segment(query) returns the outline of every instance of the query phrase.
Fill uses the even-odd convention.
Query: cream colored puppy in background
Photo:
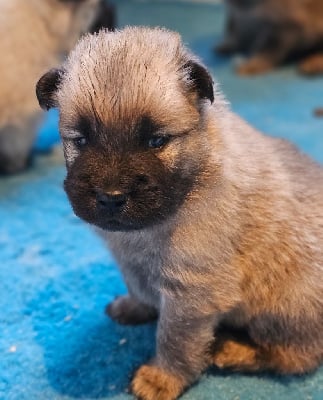
[[[50,68],[59,65],[77,41],[81,34],[88,31],[98,18],[102,21],[101,9],[103,5],[103,0],[0,0],[0,75],[1,79],[0,88],[0,173],[13,173],[24,169],[28,161],[41,115],[34,93],[34,87],[40,75]]]
[[[64,146],[67,168],[65,188],[76,215],[97,227],[117,259],[129,291],[128,295],[116,299],[107,309],[110,317],[123,324],[142,323],[158,317],[156,357],[136,372],[132,384],[134,395],[145,400],[174,400],[211,364],[243,371],[273,371],[284,374],[299,374],[314,370],[323,359],[323,169],[286,141],[265,136],[232,113],[220,93],[214,91],[212,79],[203,65],[182,43],[179,34],[161,29],[127,28],[115,33],[102,32],[82,38],[62,69],[51,70],[40,79],[37,86],[38,99],[43,108],[58,107],[60,112],[60,130]]]

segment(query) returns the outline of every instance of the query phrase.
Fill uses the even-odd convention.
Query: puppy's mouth
[[[143,226],[140,224],[136,224],[129,221],[125,222],[117,219],[107,219],[101,218],[101,219],[95,222],[94,224],[96,225],[100,228],[106,231],[116,232],[117,231],[123,231],[123,232],[141,229]]]
[[[109,231],[130,231],[139,230],[155,224],[167,217],[162,210],[159,196],[155,196],[155,192],[146,191],[129,194],[125,197],[115,193],[111,196],[98,194],[91,189],[86,185],[84,186],[74,181],[65,180],[64,186],[75,214],[83,220],[104,230]]]
[[[104,230],[111,231],[126,231],[131,229],[131,228],[117,220],[115,220],[111,219],[111,220],[99,224],[99,227]]]
[[[74,209],[75,214],[79,217],[92,225],[94,225],[101,229],[106,231],[117,232],[127,232],[131,231],[140,230],[156,224],[156,223],[160,222],[162,218],[156,219],[152,218],[132,219],[131,217],[123,216],[124,215],[110,217],[101,213],[98,215],[88,216],[78,210]]]

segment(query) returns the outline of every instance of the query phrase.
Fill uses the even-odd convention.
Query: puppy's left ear
[[[188,71],[188,75],[192,86],[192,90],[196,91],[200,99],[208,99],[213,104],[214,98],[213,79],[205,67],[200,64],[194,60],[190,60],[184,65],[184,69]]]
[[[58,106],[57,97],[57,91],[64,75],[66,71],[62,68],[58,69],[53,68],[43,75],[39,80],[36,85],[36,94],[39,104],[41,108],[48,111],[51,108]]]

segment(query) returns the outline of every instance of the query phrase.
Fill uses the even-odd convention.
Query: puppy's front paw
[[[153,320],[157,318],[157,312],[154,308],[139,302],[131,296],[119,296],[115,300],[106,307],[106,314],[112,319],[121,324],[126,325],[133,325],[145,323]]]
[[[140,400],[175,400],[182,393],[184,386],[183,380],[155,366],[143,365],[136,373],[131,386],[133,394]]]

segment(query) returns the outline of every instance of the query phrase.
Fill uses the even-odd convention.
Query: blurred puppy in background
[[[41,115],[34,92],[34,88],[39,76],[49,68],[58,65],[83,33],[96,30],[100,25],[111,29],[114,22],[112,16],[113,10],[107,6],[103,0],[0,0],[0,48],[1,52],[0,65],[1,84],[0,89],[0,173],[13,173],[23,170],[28,162]]]
[[[227,19],[225,37],[222,43],[215,48],[218,52],[224,54],[244,53],[249,55],[248,59],[237,67],[237,72],[242,75],[247,75],[263,73],[270,70],[280,64],[293,59],[301,60],[299,66],[300,72],[311,75],[323,73],[323,0],[226,0],[227,12]]]

